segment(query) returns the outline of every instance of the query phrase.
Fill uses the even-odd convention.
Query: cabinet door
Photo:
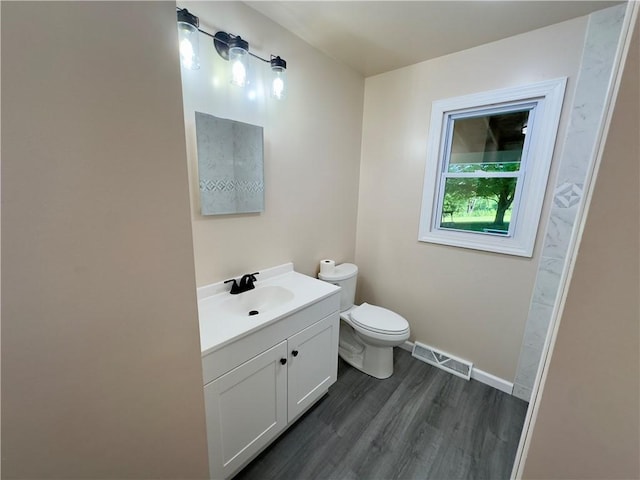
[[[228,478],[249,459],[287,426],[287,405],[286,401],[287,381],[287,345],[285,341],[248,361],[208,384],[204,388],[209,456],[211,477],[217,479]]]
[[[339,314],[335,313],[314,324],[288,339],[289,358],[288,381],[288,417],[289,423],[293,420],[323,394],[337,379],[338,337],[339,327]]]

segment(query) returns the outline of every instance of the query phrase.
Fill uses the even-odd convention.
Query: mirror
[[[242,213],[256,213],[264,211],[263,151],[263,127],[256,126],[195,111],[201,215],[237,214]]]

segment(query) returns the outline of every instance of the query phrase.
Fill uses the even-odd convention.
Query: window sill
[[[534,242],[525,242],[512,237],[469,232],[461,232],[451,231],[435,230],[422,235],[417,239],[421,242],[439,244],[497,253],[532,258],[533,252]]]

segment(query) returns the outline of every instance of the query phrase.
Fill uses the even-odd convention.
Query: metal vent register
[[[427,345],[415,342],[412,352],[412,356],[427,363],[444,370],[455,375],[469,380],[470,378],[473,365],[471,362],[458,358],[446,353],[439,351],[434,348]]]

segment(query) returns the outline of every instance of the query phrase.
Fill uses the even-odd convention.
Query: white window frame
[[[546,189],[558,128],[567,79],[563,77],[538,83],[446,99],[433,102],[432,108],[418,240],[422,242],[435,243],[526,257],[532,256]],[[447,177],[459,175],[446,172],[450,153],[453,121],[456,117],[461,118],[522,110],[531,108],[520,171],[507,174],[518,178],[508,235],[440,228],[444,191],[444,182]],[[506,174],[484,172],[482,177],[501,176]]]

